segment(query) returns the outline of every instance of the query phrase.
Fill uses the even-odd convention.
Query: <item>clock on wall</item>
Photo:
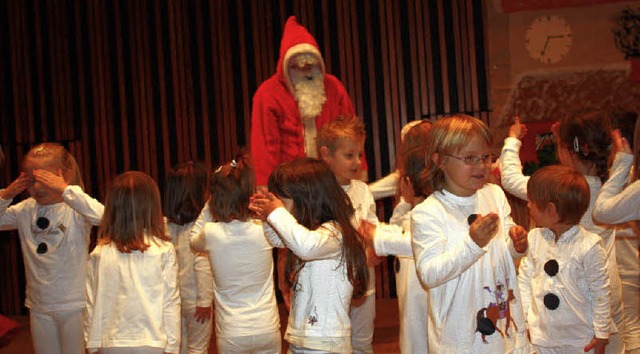
[[[556,63],[565,57],[568,53],[572,43],[572,30],[566,20],[559,16],[555,15],[549,15],[536,18],[527,29],[525,39],[526,48],[530,56],[546,64]]]

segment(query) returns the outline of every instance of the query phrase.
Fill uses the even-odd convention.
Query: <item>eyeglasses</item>
[[[543,298],[543,302],[546,308],[550,310],[554,310],[558,308],[560,303],[560,300],[558,296],[552,293],[547,293]],[[559,270],[559,264],[556,259],[551,259],[544,264],[544,270],[547,275],[551,277],[556,276]]]
[[[471,166],[476,166],[480,164],[481,161],[485,165],[493,163],[493,155],[491,154],[485,154],[481,156],[470,155],[462,157],[460,157],[448,154],[445,154],[445,156],[451,157],[461,161],[465,164]]]
[[[44,217],[39,217],[36,221],[36,225],[39,229],[43,230],[47,228],[49,226],[50,222],[48,218]],[[37,248],[36,252],[39,254],[43,254],[47,252],[48,251],[48,247],[46,243],[44,242],[40,242]]]

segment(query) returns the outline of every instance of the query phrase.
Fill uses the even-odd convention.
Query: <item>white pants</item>
[[[259,335],[224,338],[216,338],[218,352],[222,354],[232,353],[245,354],[279,354],[281,350],[281,340],[280,331],[278,330],[273,332]]]
[[[325,351],[310,349],[292,345],[290,345],[287,353],[290,354],[314,354],[331,353]]]
[[[84,309],[74,309],[76,310],[59,311],[43,313],[38,311],[30,310],[30,327],[35,353],[40,354],[81,354],[85,353],[83,325],[83,319]]]
[[[352,331],[351,335],[353,352],[357,354],[364,353],[368,354],[373,353],[373,348],[372,344],[373,340],[375,313],[376,313],[375,302],[375,292],[365,297],[364,302],[358,304],[358,306],[350,306],[350,315]],[[369,277],[375,277],[375,270],[371,271],[374,267],[368,267],[369,273]]]
[[[144,347],[107,347],[105,348],[100,348],[97,353],[102,354],[164,354],[164,348]]]
[[[206,322],[202,323],[198,322],[194,316],[196,308],[182,309],[182,330],[181,353],[185,354],[206,354],[208,351],[212,330],[212,324],[213,320],[210,317]]]
[[[422,286],[417,275],[414,260],[411,258],[398,257],[396,261],[399,263],[399,269],[396,275],[396,290],[398,299],[399,315],[399,341],[401,353],[422,354],[428,353],[427,332],[428,296],[427,292]]]
[[[621,274],[623,295],[624,311],[625,332],[623,335],[625,342],[627,353],[640,353],[640,275],[629,275]]]

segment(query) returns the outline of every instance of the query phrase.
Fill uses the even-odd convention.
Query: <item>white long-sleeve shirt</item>
[[[38,205],[34,198],[29,198],[15,205],[9,207],[12,200],[0,199],[0,230],[18,230],[25,265],[26,281],[26,295],[25,306],[39,312],[58,311],[85,308],[85,290],[86,266],[91,227],[100,223],[104,210],[103,205],[89,196],[78,186],[69,185],[62,193],[63,202],[47,205]],[[48,227],[42,230],[36,226],[37,217],[47,217],[50,222]],[[47,244],[47,252],[38,255],[37,250],[40,243]]]
[[[369,189],[373,196],[375,200],[382,199],[387,197],[391,197],[396,195],[398,189],[400,174],[398,170],[395,170],[383,178],[369,184]]]
[[[429,288],[429,324],[428,329],[429,353],[498,353],[529,352],[520,297],[513,258],[518,256],[508,235],[508,231],[514,224],[510,216],[510,207],[502,190],[496,185],[488,184],[469,197],[459,197],[445,190],[434,193],[413,209],[411,227],[414,257],[418,274],[423,284]],[[509,323],[509,337],[503,337],[497,332],[485,338],[487,342],[483,343],[481,333],[477,331],[477,318],[486,315],[484,311],[492,305],[508,302],[510,307],[510,314],[515,324]],[[491,212],[499,216],[498,232],[484,248],[480,248],[469,235],[468,215],[473,214],[485,215]],[[504,332],[507,322],[500,319],[496,325]],[[515,301],[508,301],[510,291],[514,295]]]
[[[520,267],[519,281],[523,308],[527,316],[527,321],[532,343],[544,347],[561,347],[565,346],[584,347],[590,342],[594,335],[598,338],[609,338],[609,333],[612,325],[609,298],[609,278],[606,253],[599,236],[587,231],[579,226],[574,226],[555,240],[555,234],[548,228],[537,228],[530,231],[528,236],[529,250]],[[543,301],[545,294],[554,293],[560,300],[558,308],[551,310],[546,308]],[[559,264],[558,273],[554,276],[548,276],[544,270],[545,263],[554,258]]]
[[[90,256],[86,281],[87,305],[85,320],[85,339],[87,348],[116,347],[137,347],[146,346],[163,349],[168,353],[179,353],[181,334],[181,312],[178,282],[178,266],[174,246],[169,242],[154,238],[146,237],[146,242],[150,246],[143,252],[120,253],[113,243],[97,245]]]
[[[169,222],[165,219],[166,231],[174,246],[178,262],[179,270],[178,274],[182,311],[192,310],[196,307],[211,307],[213,300],[213,277],[210,263],[208,255],[193,251],[190,246],[190,231],[194,224],[193,222],[184,225],[180,225]]]
[[[592,215],[593,208],[601,189],[602,183],[598,176],[593,176],[583,175],[588,183],[590,190],[590,202],[587,210],[581,219],[579,224],[587,230],[600,236],[603,241],[603,246],[607,254],[608,259],[611,301],[612,310],[611,312],[614,323],[616,327],[612,333],[617,332],[622,325],[623,308],[622,301],[622,288],[616,258],[616,252],[614,244],[613,228],[609,225],[605,225],[594,222]],[[502,188],[521,199],[526,200],[528,177],[523,175],[519,154],[521,143],[518,139],[509,137],[505,139],[500,159]]]
[[[347,277],[347,264],[342,259],[342,234],[333,222],[325,223],[315,230],[310,230],[299,224],[293,216],[284,208],[278,208],[269,215],[268,222],[272,229],[265,223],[265,232],[271,243],[277,247],[287,247],[306,264],[299,272],[296,283],[293,287],[291,306],[285,338],[290,344],[307,348],[332,352],[351,352],[351,324],[349,312],[353,288]]]
[[[272,246],[265,237],[261,222],[253,220],[243,222],[236,220],[227,223],[210,222],[206,223],[199,234],[191,239],[191,245],[195,250],[207,252],[212,266],[214,279],[215,316],[216,336],[220,338],[228,338],[263,334],[278,331],[280,326],[274,287]]]

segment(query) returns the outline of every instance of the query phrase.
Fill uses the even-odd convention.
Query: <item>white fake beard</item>
[[[294,84],[294,97],[297,103],[302,119],[305,120],[317,117],[322,111],[323,104],[326,102],[326,96],[324,88],[324,81],[322,75],[314,76],[313,80],[302,80]]]

